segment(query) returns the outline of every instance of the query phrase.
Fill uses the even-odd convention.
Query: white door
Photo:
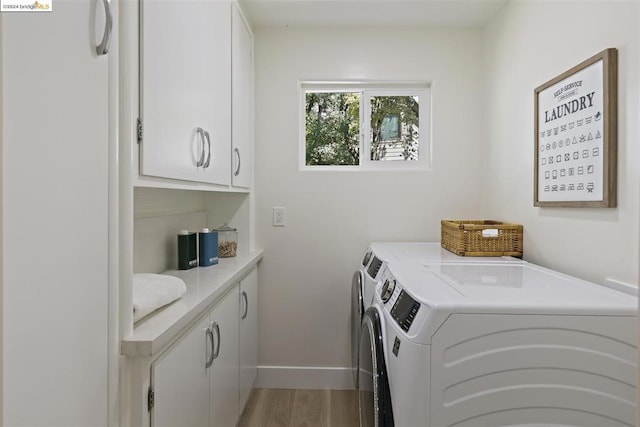
[[[96,41],[105,25],[103,1],[54,0],[52,12],[24,13],[2,12],[1,62],[2,84],[2,299],[3,425],[62,426],[107,426],[108,388],[107,306],[108,302],[108,79],[109,55],[96,56]]]
[[[214,334],[215,348],[217,355],[213,361],[213,365],[210,371],[210,406],[211,410],[210,423],[211,427],[218,427],[235,426],[239,416],[239,303],[239,286],[235,286],[213,309],[210,314],[211,328]]]
[[[194,327],[155,362],[152,365],[151,375],[154,393],[154,405],[151,419],[153,427],[205,427],[209,425],[209,386],[208,371],[206,365],[211,345],[207,341],[207,328],[209,323],[206,317]]]
[[[257,308],[258,286],[258,281],[257,268],[255,268],[241,281],[240,288],[241,293],[240,304],[241,319],[240,330],[240,409],[244,408],[254,384],[257,373],[257,318],[258,312]]]
[[[143,138],[141,144],[141,174],[152,176],[229,185],[231,172],[231,4],[225,1],[190,1],[170,0],[164,1],[146,0],[141,3],[140,100],[140,114],[143,125]]]
[[[234,6],[232,14],[232,138],[233,145],[232,160],[232,186],[249,188],[251,184],[252,171],[253,109],[253,96],[253,42],[251,34],[238,10]]]

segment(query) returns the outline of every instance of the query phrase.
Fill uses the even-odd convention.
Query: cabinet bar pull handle
[[[198,127],[196,130],[197,135],[202,143],[202,149],[200,159],[197,161],[196,166],[198,167],[203,166],[204,162],[204,153],[205,139],[204,132],[202,128]]]
[[[205,368],[207,369],[212,365],[214,358],[214,340],[212,330],[209,328],[206,329],[206,334],[208,342],[210,342],[210,344],[211,352],[206,363]]]
[[[219,355],[221,342],[220,341],[220,330],[219,326],[216,322],[212,322],[212,327],[216,332],[217,343],[215,352],[213,354],[212,360],[216,359]]]
[[[246,292],[247,291],[242,291],[242,293],[241,294],[245,302],[245,307],[244,312],[241,318],[241,319],[245,319],[247,317],[248,313],[248,296]]]
[[[240,172],[241,163],[241,159],[240,152],[238,148],[235,148],[234,150],[237,155],[237,168],[235,172],[234,171],[234,176],[238,176]]]
[[[98,56],[105,55],[109,52],[109,48],[111,37],[113,22],[110,5],[110,0],[103,0],[104,7],[105,11],[105,27],[102,40],[96,48],[96,52]]]
[[[203,166],[203,168],[208,168],[210,164],[211,156],[211,147],[210,136],[208,131],[204,131],[204,134],[206,138],[208,147],[208,153],[207,158]]]
[[[197,136],[198,136],[198,140],[201,141],[201,155],[199,160],[197,161],[196,166],[198,167],[203,166],[204,162],[205,139],[204,132],[202,128],[198,127],[196,130]]]

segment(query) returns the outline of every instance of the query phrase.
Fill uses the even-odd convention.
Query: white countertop
[[[231,258],[220,258],[219,264],[208,267],[200,267],[188,270],[170,270],[163,273],[178,277],[185,281],[187,288],[186,294],[182,298],[151,314],[135,324],[133,334],[121,342],[121,354],[130,357],[145,357],[154,355],[177,337],[178,334],[201,315],[257,265],[263,255],[263,251],[255,251],[245,255],[241,255]]]

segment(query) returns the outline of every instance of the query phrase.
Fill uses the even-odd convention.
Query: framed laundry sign
[[[534,94],[534,129],[535,133],[534,178],[534,206],[543,207],[616,207],[617,147],[617,50],[610,47],[535,89]]]

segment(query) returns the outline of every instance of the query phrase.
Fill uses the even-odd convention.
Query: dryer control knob
[[[365,266],[367,265],[372,255],[372,252],[370,251],[366,253],[362,261],[362,265]]]
[[[386,279],[381,290],[381,298],[383,302],[383,303],[387,303],[393,294],[394,291],[396,286],[396,281],[393,279]]]

